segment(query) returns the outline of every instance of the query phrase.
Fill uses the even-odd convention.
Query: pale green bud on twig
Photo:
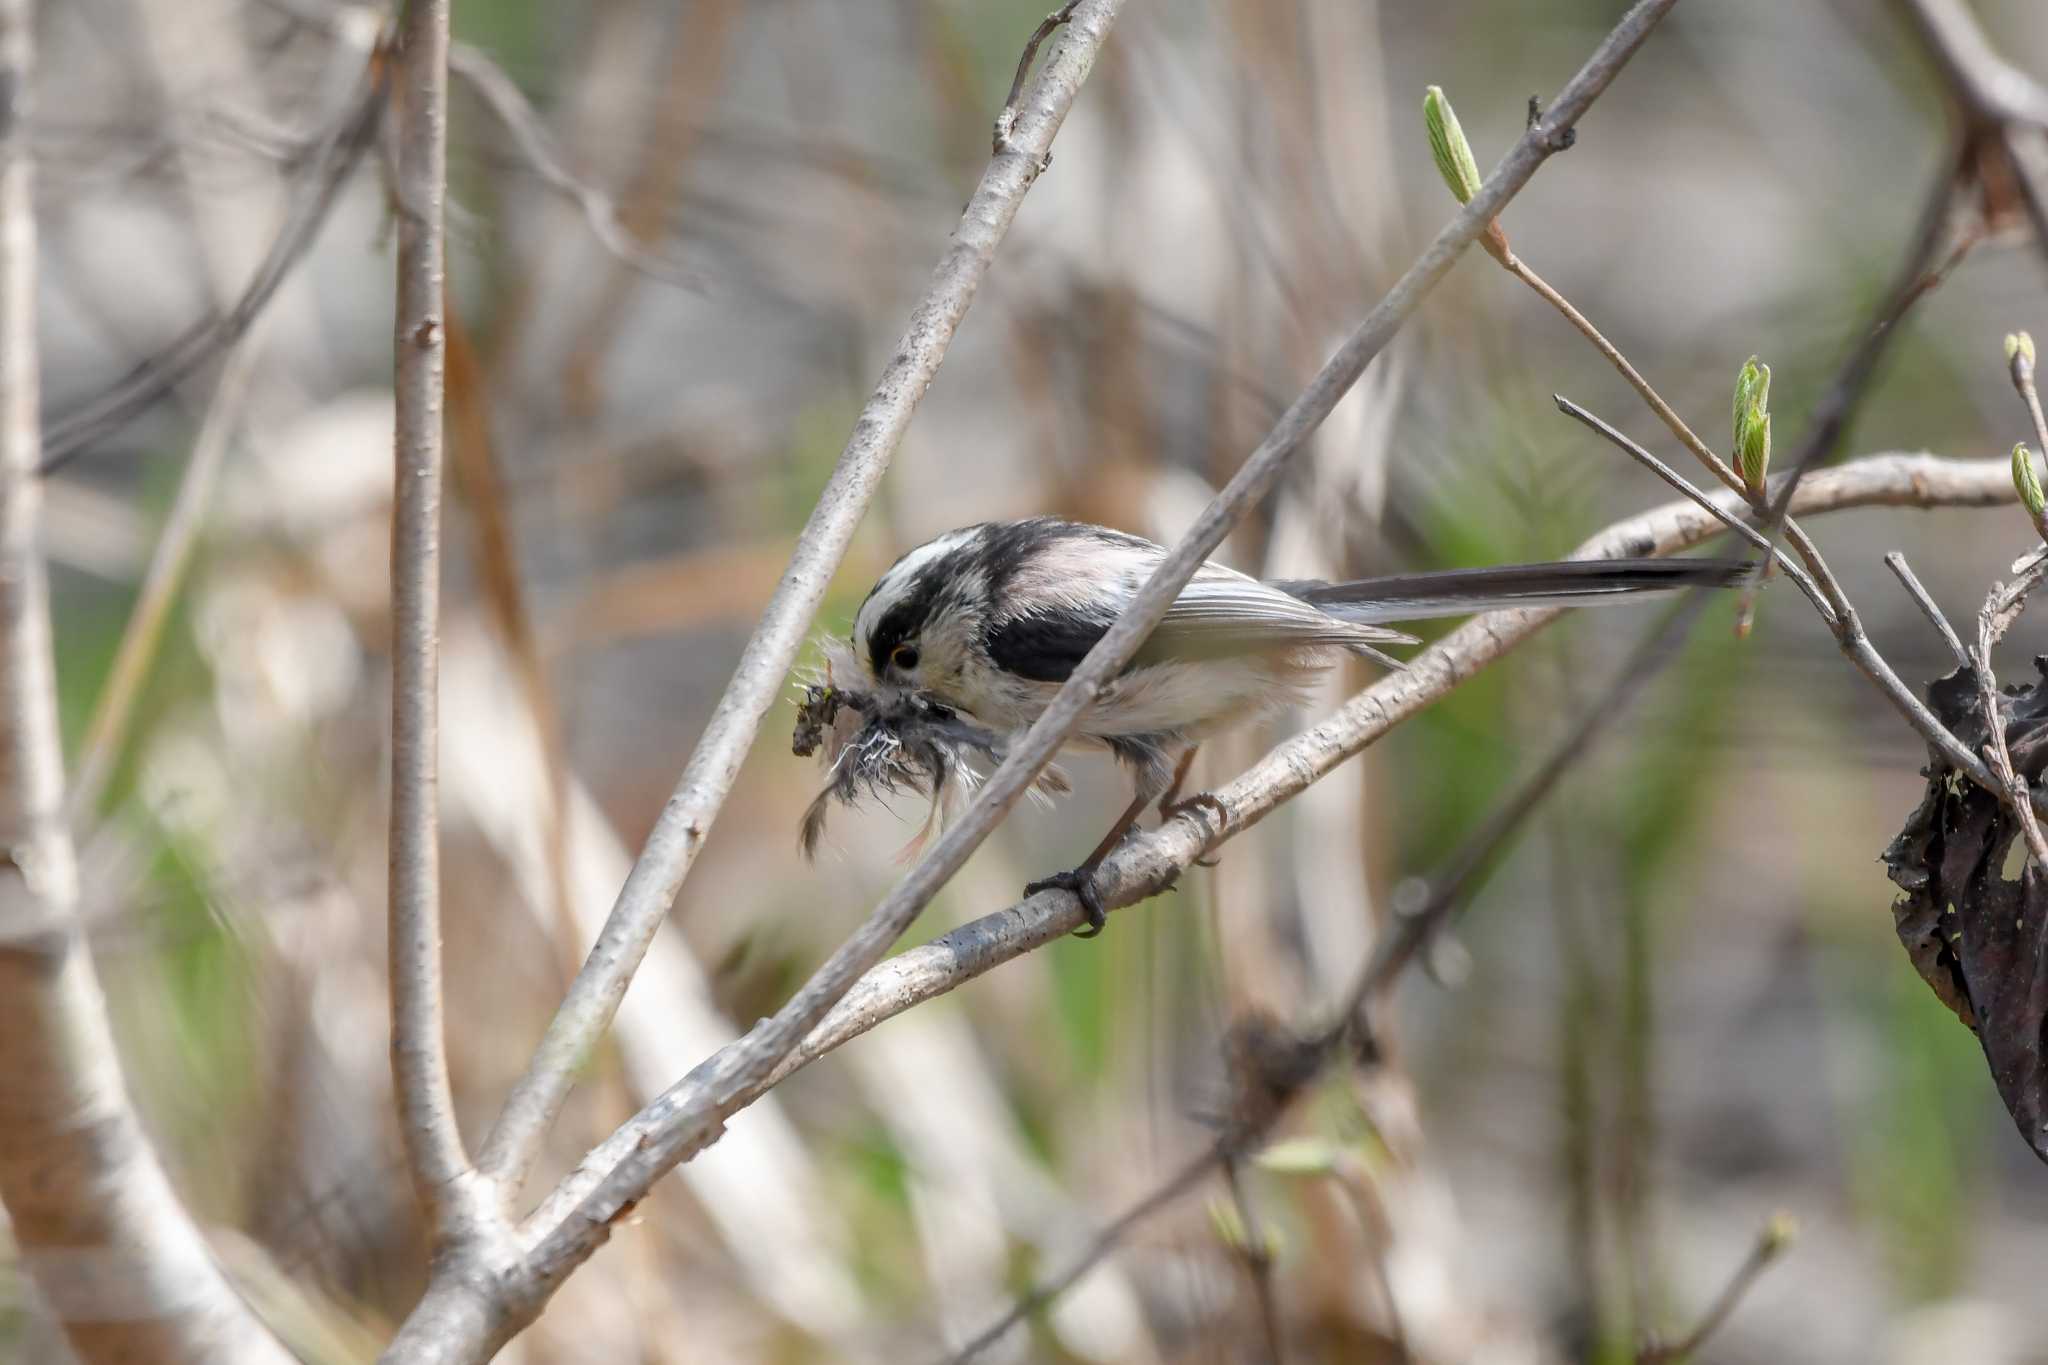
[[[1753,355],[1740,370],[1735,388],[1733,409],[1735,461],[1737,470],[1746,486],[1756,493],[1763,492],[1771,453],[1771,428],[1769,408],[1770,369]]]
[[[1759,1243],[1759,1250],[1766,1256],[1775,1256],[1789,1247],[1797,1238],[1799,1230],[1797,1220],[1789,1213],[1781,1211],[1772,1215],[1763,1229]]]
[[[1439,86],[1427,86],[1423,108],[1426,128],[1437,169],[1460,204],[1468,203],[1478,193],[1482,181],[1473,152],[1452,107]]]
[[[2010,365],[2023,357],[2027,366],[2032,367],[2036,358],[2034,342],[2029,332],[2023,331],[2006,335],[2005,341],[2005,355]]]
[[[2017,443],[2012,450],[2012,478],[2021,502],[2044,539],[2048,539],[2048,495],[2044,495],[2043,485],[2035,468],[2032,455],[2025,443]]]
[[[1423,104],[1425,124],[1434,160],[1441,175],[1459,203],[1468,204],[1478,193],[1483,183],[1474,154],[1451,105],[1439,86],[1427,86]],[[1503,264],[1512,266],[1513,258],[1505,232],[1496,219],[1489,221],[1478,241],[1481,247]]]

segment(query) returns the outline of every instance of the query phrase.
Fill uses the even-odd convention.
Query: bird
[[[813,688],[799,719],[796,752],[812,753],[842,707],[865,719],[859,743],[845,729],[830,751],[834,778],[805,820],[804,847],[812,847],[828,796],[851,802],[859,789],[929,789],[937,813],[940,789],[966,772],[965,750],[999,759],[1004,740],[1029,728],[1166,557],[1167,549],[1135,534],[1051,516],[981,523],[946,532],[903,554],[878,578],[856,611],[849,639],[830,656],[831,686]],[[1382,648],[1419,642],[1387,624],[1511,607],[1600,605],[1691,587],[1729,587],[1750,581],[1753,565],[1743,560],[1630,558],[1567,561],[1434,571],[1339,582],[1258,579],[1212,561],[1203,563],[1129,662],[1085,709],[1070,745],[1107,751],[1131,773],[1134,799],[1091,854],[1073,869],[1028,884],[1026,895],[1056,887],[1077,895],[1087,920],[1084,937],[1101,932],[1106,913],[1094,880],[1098,867],[1154,802],[1166,818],[1205,804],[1228,817],[1213,794],[1179,797],[1196,749],[1204,739],[1300,702],[1319,673],[1349,652],[1398,669]]]

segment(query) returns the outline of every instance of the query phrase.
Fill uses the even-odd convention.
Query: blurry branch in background
[[[1022,1295],[995,1322],[945,1359],[945,1365],[964,1365],[998,1342],[1015,1327],[1054,1302],[1104,1259],[1115,1252],[1132,1230],[1154,1213],[1166,1207],[1191,1190],[1227,1159],[1220,1140],[1200,1150],[1164,1181],[1101,1230],[1093,1241],[1062,1270]]]
[[[447,1058],[443,1002],[439,835],[438,725],[441,492],[443,483],[446,327],[444,323],[448,0],[408,0],[400,27],[397,120],[394,494],[391,544],[392,720],[389,850],[389,924],[391,1043],[394,1091],[408,1166],[437,1245],[472,1240],[495,1218],[495,1204],[476,1197],[470,1164],[455,1118]]]
[[[1781,1213],[1772,1216],[1760,1231],[1747,1256],[1694,1329],[1675,1342],[1667,1344],[1651,1339],[1645,1341],[1635,1354],[1636,1365],[1679,1365],[1694,1356],[1729,1318],[1761,1274],[1789,1248],[1797,1236],[1797,1226],[1791,1216]]]
[[[649,245],[663,236],[684,182],[685,169],[728,70],[729,46],[744,5],[742,0],[700,0],[668,11],[664,62],[645,121],[631,136],[637,144],[618,210],[619,226],[629,239]],[[630,273],[604,261],[585,280],[576,309],[581,314],[562,362],[562,386],[570,412],[586,417],[595,414],[602,400],[601,369],[623,328],[638,283]]]
[[[2009,194],[2016,189],[2044,256],[2048,256],[2048,179],[2042,164],[2041,135],[2048,132],[2048,88],[2009,63],[1993,49],[1964,0],[1900,0],[1905,11],[1922,38],[1959,113],[1966,156],[1986,164],[1977,173],[1984,176],[1987,199],[1997,192]],[[2000,169],[2010,172],[2011,187],[1995,184]]]
[[[1253,1289],[1267,1365],[1285,1365],[1285,1329],[1280,1315],[1273,1274],[1277,1248],[1273,1235],[1267,1232],[1247,1191],[1239,1157],[1234,1155],[1222,1162],[1235,1216],[1235,1249]]]
[[[47,424],[41,469],[46,474],[110,437],[241,339],[316,241],[347,182],[376,137],[389,91],[392,61],[387,41],[379,36],[372,41],[359,87],[333,126],[306,160],[304,179],[270,248],[242,293],[226,312],[201,320],[94,399]]]
[[[1627,711],[1644,686],[1678,656],[1691,630],[1712,600],[1710,593],[1694,589],[1639,643],[1603,694],[1582,709],[1579,721],[1553,744],[1547,755],[1448,860],[1447,871],[1432,880],[1421,904],[1403,910],[1389,930],[1379,936],[1346,1001],[1327,1028],[1324,1039],[1332,1045],[1348,1033],[1361,1055],[1370,1060],[1379,1052],[1371,1027],[1373,1002],[1389,997],[1408,965],[1423,958],[1431,942],[1456,911],[1471,900],[1502,853],[1573,766],[1590,755],[1600,734]]]
[[[546,781],[542,803],[546,861],[553,916],[551,937],[556,946],[561,984],[567,985],[580,962],[582,936],[572,901],[569,871],[569,762],[556,699],[534,625],[531,605],[522,579],[512,513],[492,431],[487,379],[453,294],[445,298],[447,431],[450,466],[457,490],[474,519],[473,556],[482,594],[513,666],[523,700],[531,716]]]
[[[722,805],[763,717],[782,687],[821,598],[923,394],[931,382],[1065,116],[1095,60],[1122,0],[1095,0],[1076,11],[1064,42],[1035,81],[1016,122],[1011,150],[993,158],[877,386],[864,406],[790,560],[679,782],[651,832],[604,928],[509,1100],[481,1155],[481,1168],[501,1183],[508,1202],[515,1196],[582,1063],[602,1037],[654,933],[660,928]]]
[[[651,279],[696,293],[705,293],[706,282],[701,275],[648,250],[623,224],[613,199],[573,174],[563,163],[534,110],[518,87],[488,55],[469,44],[455,43],[450,50],[450,72],[465,82],[509,133],[523,158],[542,182],[578,207],[596,241],[622,264]]]
[[[249,345],[231,344],[219,379],[209,399],[183,473],[80,746],[76,776],[66,807],[74,830],[89,822],[119,759],[137,703],[150,672],[212,504],[212,494],[241,419],[257,352]]]
[[[1448,224],[1362,321],[1220,492],[981,788],[971,804],[924,858],[777,1014],[707,1060],[599,1145],[528,1221],[538,1238],[531,1256],[550,1285],[602,1244],[615,1220],[642,1198],[660,1176],[717,1137],[726,1118],[759,1090],[832,1006],[879,960],[1028,787],[1077,727],[1088,704],[1144,640],[1197,569],[1250,507],[1268,492],[1290,459],[1491,219],[1555,152],[1569,145],[1574,124],[1613,79],[1676,0],[1638,0],[1567,84],[1549,113],[1532,125],[1469,205]],[[1098,16],[1084,3],[1070,22],[1084,31]],[[1080,903],[1074,892],[1052,893],[1079,919]],[[601,943],[591,962],[607,956]],[[661,817],[668,824],[679,802]]]
[[[991,149],[992,155],[1000,156],[1010,149],[1010,136],[1016,122],[1019,100],[1041,45],[1057,28],[1071,21],[1080,0],[1067,0],[1060,8],[1048,14],[1026,40],[1005,100],[994,122]],[[1041,162],[1041,171],[1046,163]]]
[[[1318,1043],[1298,1038],[1277,1022],[1254,1013],[1236,1022],[1222,1043],[1223,1063],[1229,1089],[1225,1112],[1217,1118],[1218,1135],[1108,1225],[1063,1269],[1019,1297],[993,1324],[947,1357],[944,1365],[964,1365],[1079,1282],[1092,1268],[1114,1252],[1139,1224],[1195,1187],[1214,1170],[1232,1171],[1236,1162],[1253,1151],[1295,1098],[1320,1070],[1325,1049]],[[1258,1236],[1253,1219],[1243,1212],[1237,1231],[1243,1242]],[[1277,1329],[1269,1326],[1267,1340],[1276,1365],[1280,1355]],[[1256,1250],[1247,1254],[1264,1254],[1263,1239]],[[1269,1285],[1260,1289],[1263,1304]]]
[[[1773,540],[1802,479],[1834,456],[1862,390],[1868,385],[1898,323],[1934,280],[1949,270],[1978,235],[2008,219],[2015,190],[2031,222],[2038,249],[2048,258],[2048,193],[2029,170],[2042,133],[2048,130],[2048,92],[1996,55],[1962,0],[1902,0],[1959,111],[1959,123],[1950,152],[1927,195],[1917,228],[1876,322],[1859,337],[1811,416],[1805,441],[1790,465],[1790,473],[1764,511],[1763,533]],[[1953,213],[1973,194],[1981,224],[1964,228],[1947,261],[1936,265]],[[2027,129],[2031,143],[2015,136],[2015,126]]]
[[[135,1360],[283,1365],[291,1359],[227,1282],[203,1237],[170,1185],[129,1101],[99,984],[78,916],[78,869],[65,818],[63,765],[41,519],[39,367],[36,326],[37,236],[33,205],[34,15],[29,0],[0,0],[0,268],[0,850],[0,1131],[0,1197],[22,1265],[85,1365]]]

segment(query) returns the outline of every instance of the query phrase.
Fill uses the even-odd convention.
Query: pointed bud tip
[[[2038,519],[2048,510],[2048,501],[2028,447],[2023,442],[2015,445],[2012,452],[2012,478],[2021,502],[2030,515]]]
[[[1468,203],[1477,194],[1482,182],[1471,147],[1463,132],[1450,103],[1439,86],[1427,86],[1423,105],[1426,130],[1436,165],[1445,182],[1460,203]]]
[[[1739,371],[1734,390],[1733,413],[1733,433],[1736,469],[1747,486],[1760,492],[1764,486],[1771,454],[1771,426],[1769,408],[1770,368],[1753,355]]]
[[[2009,363],[2022,357],[2029,366],[2034,365],[2036,356],[2034,342],[2030,334],[2024,330],[2006,335],[2004,343],[2005,355]]]

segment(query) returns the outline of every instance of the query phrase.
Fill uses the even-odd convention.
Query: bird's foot
[[[1106,911],[1095,883],[1095,868],[1086,865],[1026,884],[1024,894],[1028,896],[1047,890],[1065,890],[1075,895],[1080,902],[1087,919],[1087,928],[1075,931],[1075,937],[1092,938],[1101,932],[1106,922]]]
[[[1162,819],[1171,820],[1200,809],[1214,814],[1217,820],[1217,834],[1221,833],[1229,824],[1229,811],[1221,799],[1209,791],[1194,793],[1185,799],[1169,801],[1159,807]],[[1208,868],[1216,866],[1217,859],[1206,857],[1199,857],[1194,860],[1194,865]]]

